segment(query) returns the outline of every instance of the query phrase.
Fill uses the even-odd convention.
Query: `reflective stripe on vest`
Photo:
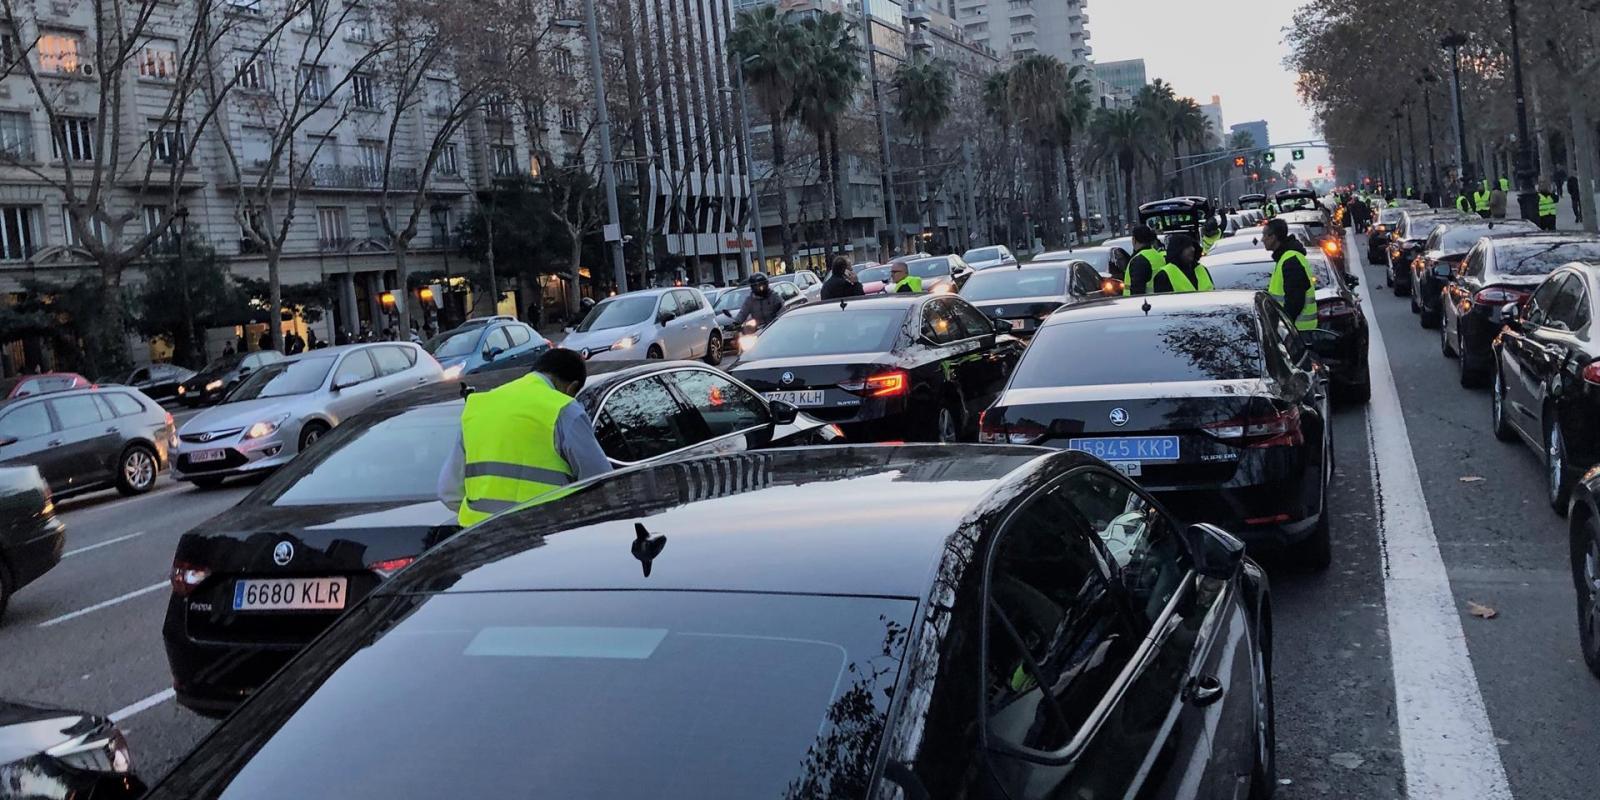
[[[1207,269],[1201,263],[1195,266],[1196,282],[1191,282],[1187,275],[1177,265],[1167,264],[1160,270],[1159,275],[1166,275],[1172,287],[1173,293],[1187,293],[1199,291],[1212,291],[1214,285]]]
[[[1540,193],[1538,197],[1539,201],[1538,212],[1540,216],[1555,216],[1558,211],[1558,203],[1557,198],[1553,195],[1545,193]]]
[[[894,293],[905,291],[918,292],[923,292],[921,277],[909,275],[895,285]]]
[[[1468,213],[1472,211],[1471,203],[1466,195],[1459,195],[1456,202],[1456,206],[1458,210],[1464,213]]]
[[[458,523],[467,527],[574,481],[574,472],[556,448],[555,429],[561,412],[574,399],[553,388],[541,374],[531,374],[493,390],[469,395],[462,416],[462,439],[465,452],[464,499],[458,512]]]
[[[1286,308],[1286,294],[1284,274],[1285,264],[1294,258],[1305,272],[1308,285],[1305,296],[1305,300],[1294,322],[1298,331],[1315,330],[1317,326],[1317,310],[1314,275],[1306,257],[1297,251],[1290,250],[1278,259],[1268,287],[1268,294],[1282,307]]]
[[[1136,253],[1134,257],[1144,256],[1151,269],[1151,282],[1156,274],[1167,265],[1163,252],[1154,248],[1147,248]],[[1131,283],[1131,269],[1132,263],[1131,258],[1128,267],[1124,272],[1123,281],[1123,296],[1132,296]],[[1148,281],[1145,288],[1145,294],[1151,293],[1151,286]]]

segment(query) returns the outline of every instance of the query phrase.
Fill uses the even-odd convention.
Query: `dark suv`
[[[173,418],[146,395],[128,386],[71,390],[0,403],[0,466],[35,465],[56,497],[113,486],[126,496],[150,491],[167,461],[168,443],[174,432]]]

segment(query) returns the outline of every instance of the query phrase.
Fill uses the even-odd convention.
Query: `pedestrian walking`
[[[1567,193],[1570,197],[1575,216],[1577,222],[1581,223],[1583,219],[1583,208],[1581,194],[1579,190],[1579,181],[1575,175],[1569,175],[1566,181],[1566,185]]]
[[[1550,183],[1546,181],[1541,183],[1538,189],[1538,225],[1541,230],[1551,231],[1555,230],[1558,210],[1558,197],[1552,189]]]
[[[854,276],[852,267],[848,259],[842,256],[835,256],[830,266],[830,276],[823,284],[821,290],[821,299],[825,301],[829,300],[840,299],[864,295],[864,290]]]
[[[305,341],[293,330],[285,331],[284,338],[285,355],[296,355],[305,351]]]
[[[307,341],[306,346],[307,350],[315,350],[326,346],[324,342],[319,341],[313,328],[308,328],[307,335]]]
[[[525,321],[536,330],[539,328],[542,322],[542,305],[539,299],[536,299],[527,306]]]
[[[574,351],[558,347],[541,354],[528,375],[492,390],[469,394],[461,418],[460,439],[440,473],[436,489],[441,502],[456,512],[463,528],[570,483],[611,471],[611,464],[599,444],[583,406],[573,400],[586,381],[586,361]]]

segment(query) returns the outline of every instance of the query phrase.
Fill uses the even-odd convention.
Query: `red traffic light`
[[[1260,178],[1260,174],[1258,173],[1252,173],[1251,176],[1252,180],[1259,180]]]
[[[1246,160],[1243,156],[1233,158],[1235,167],[1243,168],[1246,164]]]

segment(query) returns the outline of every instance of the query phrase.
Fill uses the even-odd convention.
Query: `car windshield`
[[[720,312],[726,311],[731,313],[736,312],[750,295],[751,290],[747,287],[729,290],[717,298],[714,309]]]
[[[1304,210],[1317,210],[1317,204],[1315,198],[1303,197],[1290,197],[1278,200],[1279,208],[1281,212],[1286,212]]]
[[[601,302],[585,317],[576,330],[581,333],[593,330],[606,330],[638,324],[649,319],[657,306],[658,296],[652,294],[614,297]]]
[[[869,785],[916,602],[904,599],[697,592],[550,591],[419,594],[368,601],[348,614],[272,683],[272,697],[248,703],[197,749],[150,797],[203,800],[264,797],[485,798],[653,798],[667,800],[844,796],[839,789]]]
[[[1264,291],[1268,288],[1274,268],[1274,262],[1268,258],[1261,261],[1242,263],[1232,263],[1215,266],[1206,265],[1216,290],[1241,290]],[[1313,279],[1318,287],[1332,286],[1332,274],[1326,260],[1309,256],[1307,262],[1311,264]]]
[[[484,326],[479,325],[469,329],[460,329],[439,334],[429,340],[423,345],[425,350],[437,358],[451,358],[469,355],[473,352],[477,341],[483,332]]]
[[[279,362],[265,366],[253,374],[228,395],[229,402],[303,394],[314,391],[321,387],[335,360],[330,356]]]
[[[1021,388],[1228,380],[1260,377],[1264,370],[1253,309],[1223,307],[1205,312],[1164,316],[1115,318],[1052,324],[1040,328],[1017,368],[1010,387]]]
[[[847,353],[871,353],[888,351],[906,316],[904,308],[892,308],[839,310],[835,308],[818,313],[784,315],[776,320],[761,334],[752,348],[744,354],[744,360],[812,355],[831,355]]]
[[[969,301],[980,301],[1019,297],[1061,296],[1065,294],[1069,268],[1040,267],[1016,269],[1007,267],[1003,269],[987,270],[972,276],[960,291],[961,295]]]
[[[1002,258],[999,248],[981,248],[967,251],[963,256],[963,260],[970,262],[989,261],[998,260]]]
[[[891,267],[887,265],[881,265],[868,268],[856,270],[856,275],[858,280],[863,283],[878,282],[885,282],[889,280]]]
[[[389,502],[422,502],[435,498],[440,469],[459,440],[461,403],[449,403],[416,408],[386,415],[369,414],[352,419],[318,442],[318,448],[292,461],[264,485],[262,499],[275,506],[292,506]]]
[[[1548,274],[1561,266],[1574,261],[1594,262],[1600,259],[1600,241],[1581,241],[1549,242],[1503,244],[1495,253],[1494,272],[1501,275],[1522,276],[1531,276]]]
[[[233,355],[220,357],[207,364],[201,371],[201,373],[210,373],[230,371],[241,363],[246,354],[237,354]]]
[[[929,278],[949,276],[951,272],[951,266],[948,258],[940,257],[931,258],[912,261],[906,265],[910,275],[922,278]]]
[[[1445,219],[1438,217],[1412,217],[1408,222],[1405,238],[1409,240],[1423,240],[1430,236],[1433,230],[1445,223]]]
[[[1398,221],[1401,216],[1402,210],[1397,208],[1385,208],[1379,212],[1378,223],[1383,224],[1392,224]]]

